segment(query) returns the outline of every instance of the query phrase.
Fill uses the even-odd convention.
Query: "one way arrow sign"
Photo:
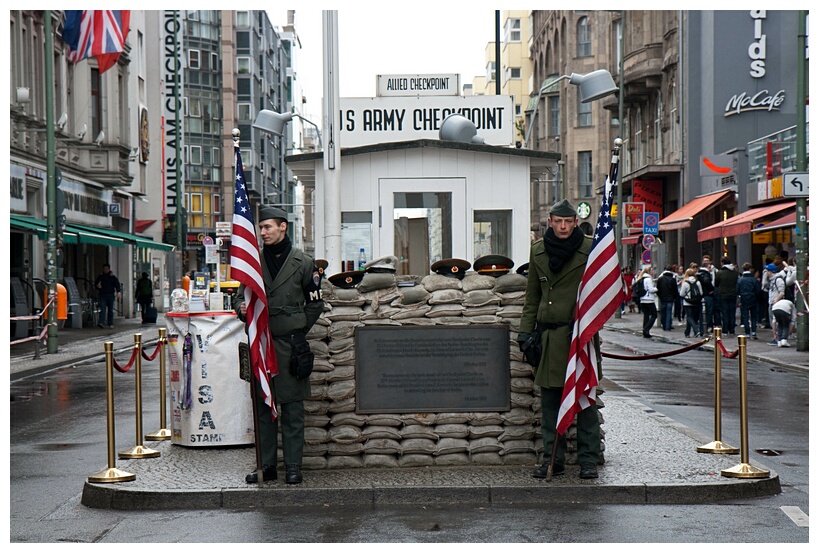
[[[809,173],[804,172],[802,173],[785,173],[783,176],[783,196],[788,197],[809,197]]]

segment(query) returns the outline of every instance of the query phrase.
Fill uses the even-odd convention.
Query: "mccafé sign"
[[[778,111],[785,100],[785,89],[773,92],[768,89],[764,89],[754,93],[742,92],[734,94],[728,101],[724,110],[724,118],[752,111]],[[767,45],[767,36],[765,32],[766,10],[751,10],[749,14],[753,22],[753,31],[747,53],[750,60],[749,75],[755,79],[761,79],[766,75]]]

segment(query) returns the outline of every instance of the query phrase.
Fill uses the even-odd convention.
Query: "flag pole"
[[[610,167],[608,175],[607,184],[612,187],[617,186],[617,179],[622,139],[615,137]],[[554,438],[551,451],[549,465],[547,469],[546,482],[551,481],[553,473],[559,438],[564,432],[558,433],[561,417],[561,410],[559,409],[555,423]],[[604,208],[605,206],[605,199],[611,196],[611,190],[604,189]],[[564,386],[562,397],[566,397],[566,386],[570,385],[568,378]],[[580,311],[576,305],[575,314],[577,320]],[[577,321],[575,323],[575,332],[578,332]],[[611,206],[609,202],[608,208],[610,216]],[[574,384],[571,391],[570,392],[574,393]],[[580,299],[580,294],[578,294],[578,304]],[[619,272],[619,259],[617,264]],[[576,395],[575,402],[577,402]]]
[[[256,399],[256,388],[258,376],[254,370],[250,353],[249,344],[250,339],[248,331],[247,324],[245,324],[245,332],[248,337],[248,348],[239,348],[240,356],[240,364],[243,360],[241,355],[246,355],[250,374],[250,394],[254,431],[254,438],[256,465],[257,483],[261,483],[264,481],[263,470],[258,411]],[[237,166],[237,172],[238,170],[239,157],[236,155],[239,150],[240,131],[237,129],[233,129],[234,155],[234,162]]]

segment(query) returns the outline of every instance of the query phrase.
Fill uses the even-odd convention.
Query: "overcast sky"
[[[338,10],[339,90],[340,97],[370,97],[376,95],[376,74],[450,73],[461,74],[461,85],[472,82],[474,76],[484,74],[486,44],[495,38],[495,9],[481,6],[483,2],[440,3],[432,10],[427,0],[418,2],[396,3],[345,2]],[[295,24],[302,46],[297,70],[307,101],[305,113],[320,118],[323,86],[322,29],[321,6],[334,8],[331,2],[301,2],[304,7],[296,8]],[[277,26],[285,25],[287,8],[267,10],[272,23]]]

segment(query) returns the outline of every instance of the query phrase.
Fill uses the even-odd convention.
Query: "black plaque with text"
[[[364,326],[355,329],[356,357],[356,413],[468,412],[475,411],[507,411],[511,409],[509,330],[507,325],[444,326],[430,327]]]

